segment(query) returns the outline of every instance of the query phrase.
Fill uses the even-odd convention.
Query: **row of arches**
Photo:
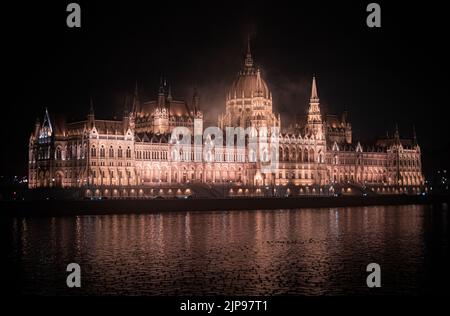
[[[244,172],[242,167],[235,167],[217,166],[213,168],[210,165],[204,168],[201,166],[193,167],[195,166],[184,166],[178,167],[170,166],[143,166],[139,173],[142,182],[166,182],[177,183],[200,182],[242,182],[244,179]]]
[[[64,146],[60,145],[56,145],[54,157],[57,160],[63,160],[80,159],[84,159],[86,154],[87,149],[87,145],[86,143],[84,144],[69,144]]]
[[[292,148],[280,146],[279,149],[279,161],[284,162],[292,162],[315,163],[313,162],[324,163],[324,158],[323,151],[319,150],[316,156],[315,150],[311,147],[308,151],[308,148],[298,148],[292,147]]]
[[[122,146],[118,146],[116,150],[111,144],[111,147],[110,145],[107,152],[104,144],[100,146],[99,150],[97,150],[96,146],[92,144],[90,154],[92,158],[96,158],[98,153],[100,158],[105,158],[107,157],[112,159],[117,158],[124,158],[124,153],[126,158],[130,158],[132,157],[131,153],[132,153],[130,146],[125,147],[127,148],[122,148]],[[105,153],[108,152],[108,155]]]

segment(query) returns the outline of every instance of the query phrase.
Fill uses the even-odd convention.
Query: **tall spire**
[[[396,122],[395,126],[394,139],[396,144],[400,144],[400,137],[399,132],[398,125]]]
[[[196,87],[194,87],[193,98],[193,105],[194,113],[198,113],[196,112],[199,111],[199,97],[198,92]]]
[[[90,104],[89,113],[90,115],[94,115],[94,108],[93,99],[91,95],[90,100]]]
[[[124,99],[124,103],[123,116],[125,117],[129,117],[130,112],[129,105],[128,107],[129,103],[129,98],[128,100],[129,96],[127,95],[125,95]]]
[[[89,128],[92,128],[94,126],[95,116],[94,109],[94,105],[92,95],[90,98],[90,107],[89,112],[87,117],[88,119],[88,124]]]
[[[168,89],[168,94],[167,98],[169,102],[171,102],[173,98],[172,97],[171,87],[169,84]]]
[[[317,91],[316,81],[315,74],[313,77],[312,84],[310,101],[310,105],[308,111],[308,122],[311,123],[316,122],[321,123],[322,120],[320,111],[318,94]]]
[[[133,114],[134,115],[141,110],[140,107],[139,97],[138,84],[137,80],[136,79],[134,93],[132,103],[132,107],[131,111]]]
[[[53,128],[51,122],[47,107],[46,107],[43,121],[42,126],[41,133],[45,134],[47,136],[51,136],[53,132]]]
[[[250,41],[250,35],[248,35],[247,44],[247,51],[245,61],[245,66],[249,68],[253,67],[253,59],[251,54]]]
[[[310,102],[319,102],[318,94],[317,92],[316,79],[314,74],[313,77],[311,93]]]
[[[164,107],[165,105],[165,78],[164,80],[162,75],[160,78],[160,84],[158,96],[158,106],[160,107]]]
[[[160,78],[159,93],[160,94],[164,94],[165,92],[165,80],[161,74]]]
[[[263,92],[262,86],[262,82],[261,77],[260,70],[258,67],[257,72],[256,88],[256,92],[257,96],[261,96]]]

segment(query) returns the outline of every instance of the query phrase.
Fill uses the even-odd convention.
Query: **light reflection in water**
[[[379,293],[407,293],[414,294],[433,291],[436,284],[430,282],[445,282],[431,280],[433,264],[448,264],[448,245],[448,215],[445,209],[432,209],[427,206],[394,206],[389,207],[372,207],[260,211],[201,212],[180,212],[137,215],[83,216],[54,218],[35,218],[13,219],[9,228],[11,235],[11,257],[20,277],[20,292],[25,293],[58,294],[119,294],[178,295],[200,294],[249,295],[303,294],[309,295],[326,294],[370,294],[365,284],[365,266],[372,261],[382,265],[383,285]],[[71,262],[80,263],[82,270],[82,289],[70,290],[65,287],[66,265]],[[430,233],[440,234],[439,238],[429,238]],[[439,219],[437,231],[435,215]]]

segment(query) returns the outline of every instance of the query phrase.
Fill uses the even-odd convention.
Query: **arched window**
[[[314,162],[315,161],[314,156],[314,150],[312,149],[310,149],[309,155],[310,155],[309,159],[310,157],[310,162]]]
[[[110,146],[109,151],[109,158],[114,158],[114,150],[112,146]]]
[[[118,158],[122,158],[123,154],[123,150],[122,150],[121,146],[119,146],[118,151]]]
[[[256,162],[256,153],[252,148],[250,151],[250,162]]]
[[[319,163],[323,163],[324,162],[323,158],[323,154],[321,151],[319,154],[318,161]]]
[[[57,147],[56,152],[56,158],[57,160],[61,160],[62,157],[61,152],[61,148],[59,147]]]
[[[289,161],[289,150],[286,146],[284,153],[284,159],[285,161]]]
[[[126,158],[131,158],[131,150],[129,146],[128,145],[126,152]]]
[[[305,148],[303,152],[303,162],[307,162],[309,161],[308,157],[309,157],[308,153],[308,149]]]
[[[269,161],[267,149],[265,148],[264,148],[262,156],[262,162],[267,162]]]
[[[105,158],[105,149],[103,145],[102,145],[100,149],[100,156],[101,158]]]
[[[91,157],[96,157],[96,150],[95,146],[92,146],[91,149]]]

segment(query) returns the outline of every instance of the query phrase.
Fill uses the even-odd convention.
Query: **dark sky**
[[[410,137],[414,123],[422,149],[426,171],[439,167],[449,161],[449,143],[446,111],[448,107],[448,29],[446,12],[439,2],[426,1],[419,4],[409,1],[378,1],[382,10],[382,28],[370,30],[366,25],[366,5],[372,1],[289,2],[281,1],[203,1],[139,2],[129,1],[105,2],[79,1],[82,9],[82,29],[70,29],[65,26],[67,0],[52,4],[44,1],[7,5],[2,11],[3,43],[6,85],[2,131],[9,147],[2,155],[1,174],[26,174],[28,140],[37,115],[42,119],[45,106],[53,114],[63,114],[70,120],[84,119],[89,107],[89,97],[93,97],[97,117],[111,118],[122,114],[124,96],[132,91],[136,79],[143,99],[151,99],[156,95],[161,74],[165,76],[170,84],[175,98],[191,100],[193,87],[198,87],[202,106],[209,120],[216,121],[217,114],[223,110],[226,92],[242,64],[248,33],[251,37],[253,55],[274,96],[274,110],[282,114],[282,123],[286,126],[295,116],[306,111],[312,73],[317,75],[319,94],[324,111],[336,114],[348,109],[354,130],[354,139],[369,140],[393,130],[397,121],[402,136]]]

